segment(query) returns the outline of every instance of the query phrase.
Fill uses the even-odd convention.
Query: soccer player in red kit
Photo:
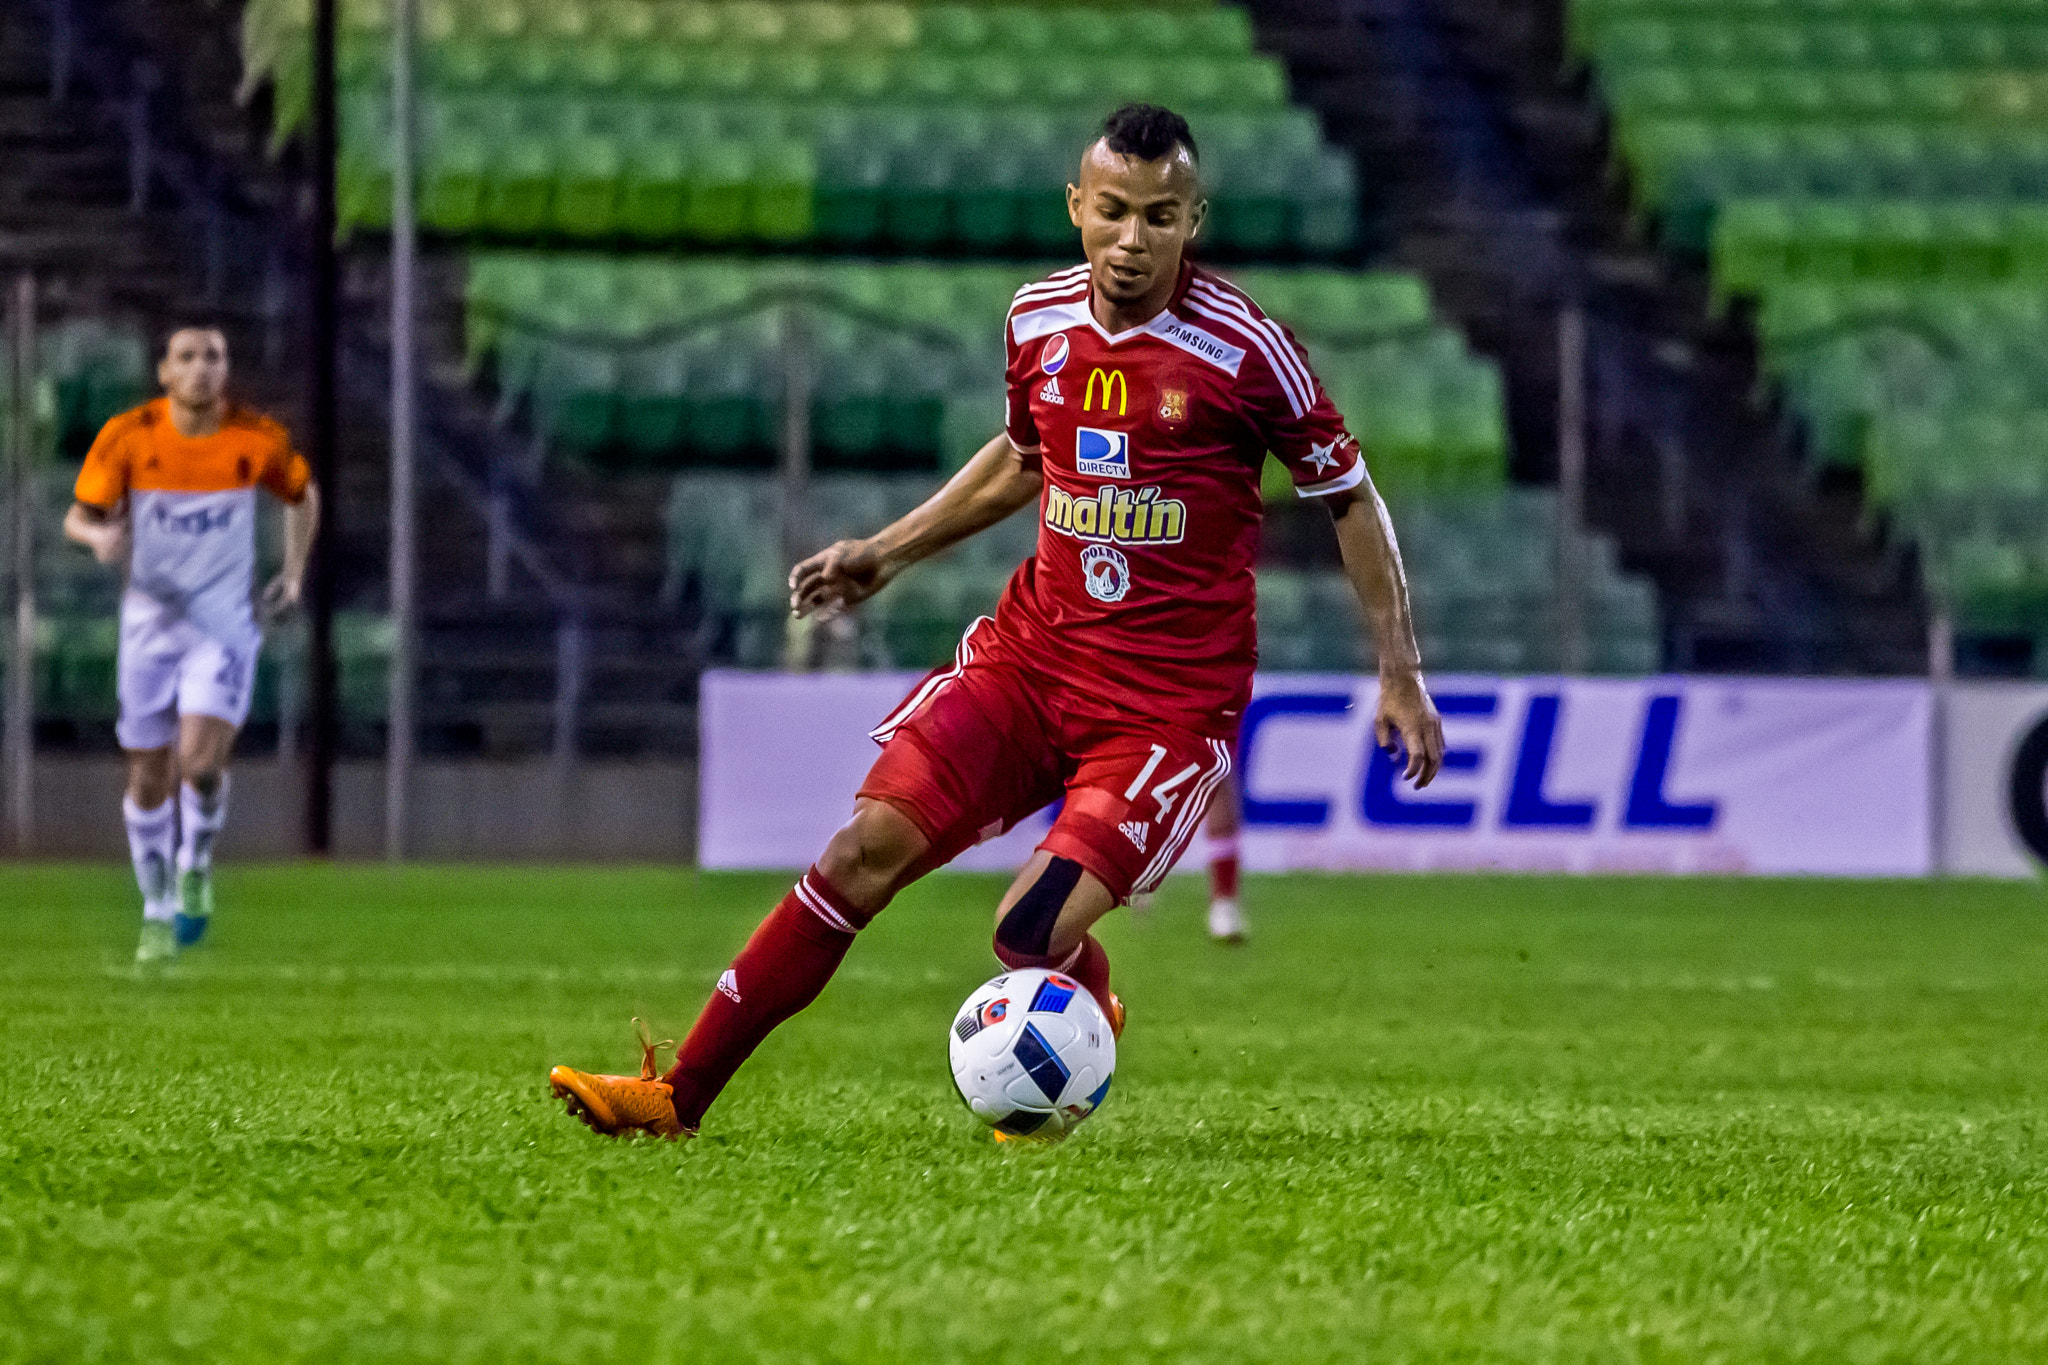
[[[791,571],[792,607],[799,615],[840,610],[875,594],[905,568],[1033,504],[1041,520],[1036,551],[1012,576],[995,614],[968,627],[951,666],[930,673],[872,733],[882,747],[847,823],[738,953],[664,1076],[645,1037],[641,1077],[601,1076],[556,1066],[550,1084],[574,1114],[602,1133],[691,1134],[728,1080],[771,1030],[815,1000],[860,931],[904,886],[1061,797],[1063,809],[996,909],[995,956],[1009,969],[1052,968],[1079,979],[1121,1033],[1124,1015],[1092,924],[1172,869],[1224,780],[1255,665],[1254,566],[1262,508],[1258,476],[1267,451],[1284,461],[1302,495],[1323,499],[1379,648],[1381,688],[1375,725],[1380,744],[1406,747],[1405,778],[1425,786],[1441,765],[1443,734],[1422,677],[1396,538],[1359,451],[1290,335],[1233,285],[1183,259],[1204,218],[1195,142],[1184,118],[1156,106],[1129,105],[1109,117],[1066,194],[1087,262],[1019,290],[1007,318],[1007,427],[925,504],[870,539],[838,542]]]

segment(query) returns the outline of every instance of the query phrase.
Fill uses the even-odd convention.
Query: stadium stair
[[[2048,355],[2041,291],[2048,282],[2048,18],[2036,6],[1931,4],[1904,11],[1872,3],[1708,11],[1680,4],[1574,0],[1569,37],[1613,107],[1617,152],[1632,173],[1637,208],[1669,242],[1708,253],[1715,305],[1755,307],[1765,370],[1801,419],[1813,463],[1861,487],[1872,520],[1903,558],[1917,557],[1926,592],[1953,619],[1971,663],[2048,669],[2048,469],[2040,444],[2048,397],[2038,379]]]
[[[1871,535],[1857,491],[1817,476],[1801,461],[1797,437],[1766,398],[1752,336],[1741,319],[1717,316],[1698,260],[1644,239],[1643,222],[1613,178],[1605,112],[1568,58],[1563,8],[1488,0],[1257,0],[1251,7],[1261,46],[1285,55],[1294,90],[1356,156],[1393,265],[1421,272],[1453,320],[1504,370],[1517,478],[1547,483],[1556,479],[1558,306],[1577,298],[1588,314],[1595,410],[1609,419],[1589,432],[1588,521],[1614,537],[1624,565],[1653,575],[1665,600],[1669,663],[1680,667],[1900,673],[1924,667],[1926,627],[1910,566]]]

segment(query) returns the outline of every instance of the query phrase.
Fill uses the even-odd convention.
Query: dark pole
[[[315,0],[313,29],[312,140],[309,172],[312,178],[310,337],[308,387],[309,453],[323,501],[322,523],[312,557],[308,675],[308,710],[311,729],[304,810],[307,852],[326,855],[332,848],[332,777],[338,725],[333,630],[342,504],[337,467],[337,354],[339,265],[336,248],[336,0]]]

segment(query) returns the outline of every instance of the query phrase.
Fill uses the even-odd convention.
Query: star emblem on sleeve
[[[1339,443],[1334,440],[1326,444],[1317,445],[1312,444],[1311,452],[1306,459],[1306,463],[1319,472],[1333,470],[1338,466],[1338,461],[1334,453]]]

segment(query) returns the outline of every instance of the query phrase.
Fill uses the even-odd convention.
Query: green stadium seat
[[[610,139],[585,137],[568,142],[558,165],[559,173],[552,199],[552,223],[555,230],[570,237],[603,237],[612,235],[619,227],[620,192],[624,176],[624,162],[618,143]]]

